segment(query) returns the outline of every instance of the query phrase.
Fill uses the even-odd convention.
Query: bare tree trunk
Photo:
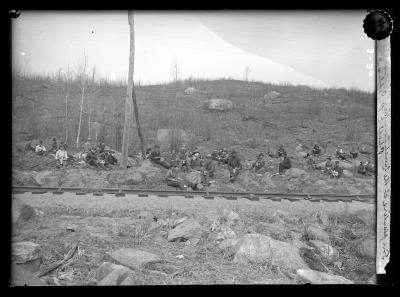
[[[132,93],[133,85],[133,71],[134,41],[133,12],[128,10],[128,22],[130,26],[130,48],[129,63],[128,82],[126,98],[125,103],[125,111],[124,126],[123,133],[122,150],[121,167],[125,169],[127,168],[128,148],[129,144],[130,116],[132,112],[132,109],[130,97]]]
[[[64,123],[65,127],[65,143],[67,143],[68,139],[68,95],[69,94],[65,95],[65,119]]]
[[[78,131],[76,141],[76,148],[79,149],[79,143],[81,128],[82,117],[83,109],[84,96],[85,88],[85,84],[83,84],[82,91],[81,101],[80,108],[80,114],[78,127]]]
[[[91,138],[91,120],[92,110],[91,106],[90,102],[91,104],[91,100],[90,98],[89,106],[89,110],[88,125],[88,138]]]

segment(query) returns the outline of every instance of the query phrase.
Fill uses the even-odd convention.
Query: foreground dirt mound
[[[38,172],[31,171],[26,172],[18,170],[13,170],[12,173],[12,184],[18,186],[40,186],[40,184],[36,181],[35,177],[37,173]]]

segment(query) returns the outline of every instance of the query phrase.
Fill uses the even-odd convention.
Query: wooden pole
[[[132,67],[132,88],[131,92],[133,108],[134,108],[135,118],[137,129],[138,134],[140,141],[142,157],[144,160],[145,156],[145,152],[143,135],[142,135],[139,117],[139,112],[137,103],[136,98],[134,84],[134,49],[135,51],[134,42],[134,17],[133,11],[129,11],[128,18],[129,16],[129,22],[131,30],[131,35],[132,43],[131,41],[132,50],[131,48],[132,55],[132,59],[131,63]]]

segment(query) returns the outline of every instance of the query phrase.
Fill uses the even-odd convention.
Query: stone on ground
[[[190,95],[195,93],[196,91],[197,93],[197,89],[193,87],[187,87],[189,88],[185,89],[185,91],[184,91],[186,95]]]
[[[12,223],[17,223],[27,221],[34,218],[36,214],[35,210],[29,205],[24,203],[19,199],[13,197],[12,202]]]
[[[291,237],[289,232],[285,227],[285,226],[279,223],[275,223],[259,222],[251,227],[250,230],[256,233],[267,236],[272,237],[273,239],[286,241],[285,240],[290,238]]]
[[[13,169],[12,172],[12,184],[16,186],[40,186],[40,184],[36,181],[35,177],[36,173],[32,172],[25,172]]]
[[[168,241],[186,241],[192,239],[200,238],[201,236],[202,230],[203,232],[202,227],[198,222],[191,218],[186,220],[168,232]]]
[[[345,177],[350,178],[354,176],[352,172],[346,169],[344,170],[343,171],[343,177]]]
[[[31,272],[21,267],[14,263],[12,263],[11,272],[11,285],[14,286],[41,286],[45,285],[45,283]]]
[[[339,257],[339,252],[334,248],[330,245],[324,242],[317,240],[311,240],[310,242],[318,251],[321,256],[325,259],[329,261],[334,261],[338,259]]]
[[[120,266],[115,268],[111,271],[103,278],[98,282],[99,287],[100,286],[113,286],[118,285],[126,278],[130,271],[130,269],[126,267],[119,265],[114,265],[116,266]]]
[[[316,271],[309,269],[299,269],[295,272],[302,280],[308,283],[315,284],[353,284],[353,282],[341,276],[335,275],[328,273]]]
[[[58,175],[54,172],[50,170],[40,171],[35,177],[35,181],[36,179],[37,183],[44,187],[58,187],[59,185],[59,179]]]
[[[208,100],[205,100],[203,104],[204,108],[208,110],[223,111],[227,111],[232,109],[236,106],[234,104],[231,100],[225,99],[212,99]]]
[[[308,236],[309,240],[319,240],[326,243],[330,243],[330,241],[328,233],[321,228],[320,228],[316,226],[309,226],[307,229],[307,233],[306,235]]]
[[[308,268],[307,266],[300,256],[298,248],[295,247],[285,242],[279,241],[267,236],[256,234],[246,234],[240,239],[235,248],[237,249],[235,254],[234,261],[238,263],[255,263],[260,264],[267,263],[291,270],[302,268]]]
[[[299,248],[299,252],[302,259],[303,259],[310,269],[323,272],[328,272],[328,271],[324,264],[323,265],[322,257],[316,252],[311,248],[305,245],[304,245]]]
[[[217,232],[213,237],[213,239],[218,242],[221,242],[225,240],[232,239],[236,239],[237,237],[235,232],[228,226],[224,224],[222,226],[221,224],[217,230]]]
[[[158,255],[144,251],[139,250],[131,248],[122,248],[111,252],[107,254],[111,256],[111,258],[122,265],[126,266],[133,269],[137,269],[145,267],[147,264],[161,261],[161,259]]]
[[[104,262],[97,268],[96,273],[96,275],[95,276],[97,281],[101,281],[103,279],[112,272],[112,271],[117,270],[121,272],[121,274],[125,272],[129,272],[131,270],[125,266],[119,265],[109,262]]]
[[[40,245],[33,242],[25,241],[27,242],[18,242],[12,243],[12,260],[17,264],[24,263],[28,261],[34,260],[40,257],[41,255],[41,249]]]
[[[269,100],[278,98],[281,94],[279,92],[273,91],[269,91],[271,92],[266,93],[263,98],[265,100]]]
[[[222,213],[222,219],[228,223],[228,225],[233,225],[237,223],[240,219],[240,218],[239,214],[234,211],[228,209],[224,209]]]

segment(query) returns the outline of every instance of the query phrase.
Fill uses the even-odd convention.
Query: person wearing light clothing
[[[39,155],[44,155],[46,153],[46,149],[44,145],[43,146],[43,142],[44,141],[40,140],[38,145],[35,148],[35,153]]]
[[[56,152],[55,159],[59,160],[60,161],[60,165],[65,165],[65,163],[68,158],[67,151],[66,152],[66,147],[65,145],[61,147],[60,147],[58,151]]]

